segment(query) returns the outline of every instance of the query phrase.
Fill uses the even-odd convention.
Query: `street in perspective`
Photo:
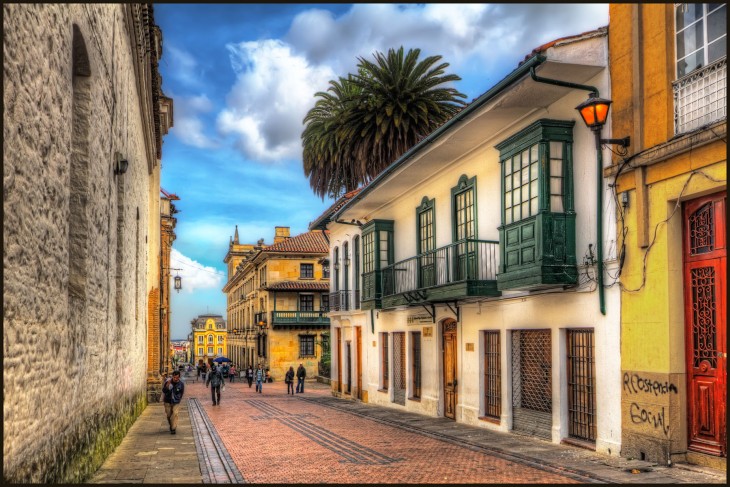
[[[480,483],[561,484],[584,483],[726,483],[725,475],[712,469],[663,467],[651,462],[625,459],[614,459],[585,450],[555,445],[529,437],[487,432],[446,420],[401,412],[333,398],[328,385],[314,381],[307,383],[304,394],[287,395],[284,382],[266,383],[261,394],[243,380],[227,384],[219,406],[213,406],[209,390],[202,381],[191,381],[186,387],[185,417],[177,435],[171,437],[161,408],[149,406],[122,443],[92,478],[89,483],[255,483],[282,484],[311,483],[370,483],[381,484]]]
[[[170,484],[486,484],[661,483],[726,484],[727,459],[727,3],[404,3],[4,3],[3,8],[3,484],[139,483]]]

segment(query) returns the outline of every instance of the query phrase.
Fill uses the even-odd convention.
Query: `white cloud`
[[[237,74],[237,80],[227,98],[228,107],[220,113],[217,122],[218,129],[225,135],[233,135],[237,138],[236,147],[250,159],[261,161],[275,161],[285,159],[298,158],[301,154],[300,134],[303,126],[302,121],[312,103],[313,91],[326,86],[328,81],[336,76],[328,66],[311,66],[304,57],[293,53],[290,46],[279,40],[266,40],[258,42],[246,42],[228,45],[232,66]]]
[[[385,52],[390,48],[421,48],[421,57],[440,55],[451,65],[446,71],[458,74],[460,69],[473,69],[476,64],[483,70],[485,78],[491,78],[492,71],[501,65],[500,79],[537,46],[554,39],[591,30],[608,23],[608,10],[606,4],[456,4],[356,4],[347,12],[336,19],[329,10],[311,9],[296,15],[285,38],[228,44],[231,65],[237,74],[237,81],[228,95],[226,108],[218,115],[217,126],[222,134],[232,136],[237,149],[250,159],[268,161],[301,157],[302,120],[314,103],[314,92],[327,90],[328,81],[355,71],[358,56],[370,59],[375,51]]]
[[[209,289],[214,290],[219,290],[223,287],[225,276],[223,272],[213,267],[205,266],[198,262],[180,253],[177,249],[173,248],[170,256],[172,268],[181,269],[178,271],[171,271],[173,276],[178,275],[182,278],[182,293],[192,294],[197,291],[205,290]],[[175,281],[171,280],[171,287]]]
[[[172,95],[174,102],[174,124],[171,131],[179,140],[188,145],[200,148],[215,148],[219,146],[218,142],[212,139],[205,134],[205,125],[200,115],[213,111],[213,105],[209,98],[204,94],[195,96],[188,96]]]
[[[165,44],[162,61],[171,66],[170,72],[173,77],[185,85],[195,88],[199,88],[202,84],[198,71],[198,64],[195,58],[190,53],[171,44]]]

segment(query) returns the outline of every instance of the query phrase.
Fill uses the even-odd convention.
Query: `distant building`
[[[193,361],[197,364],[203,363],[210,364],[216,358],[225,356],[227,348],[227,331],[226,323],[221,315],[207,315],[200,315],[191,322],[193,331]]]
[[[162,53],[162,36],[151,4],[3,4],[4,91],[3,224],[4,263],[3,440],[3,480],[9,483],[81,483],[97,470],[147,404],[148,383],[158,381],[161,368],[148,366],[150,349],[159,348],[164,338],[147,330],[160,330],[160,174],[163,137],[172,125],[172,100],[163,94],[158,66]]]
[[[328,254],[328,241],[326,232],[317,230],[290,237],[288,227],[276,227],[274,244],[266,245],[261,241],[242,257],[239,264],[233,270],[223,291],[227,296],[232,335],[229,352],[234,363],[244,366],[262,364],[269,369],[275,379],[281,380],[290,366],[297,368],[301,362],[306,368],[308,378],[317,375],[322,350],[329,338],[329,284],[326,272],[327,265],[323,260]],[[238,244],[235,237],[231,249]],[[225,259],[233,254],[230,250]]]

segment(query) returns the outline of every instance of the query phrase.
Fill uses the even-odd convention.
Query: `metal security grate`
[[[412,361],[413,359],[412,368],[412,389],[413,387],[412,396],[415,398],[420,398],[421,394],[421,332],[412,332]]]
[[[518,330],[512,332],[513,404],[513,430],[532,435],[547,438],[551,438],[552,414],[552,396],[551,377],[552,373],[551,356],[551,339],[550,330]]]
[[[596,414],[595,379],[594,333],[592,329],[567,330],[568,373],[569,437],[592,441],[596,441]]]
[[[382,382],[382,389],[386,391],[389,387],[389,352],[388,337],[388,333],[381,333],[382,355],[381,360]]]
[[[401,332],[393,333],[393,374],[394,402],[398,404],[405,405],[406,390],[405,363],[405,333]]]
[[[501,414],[501,368],[500,345],[500,331],[486,331],[484,334],[484,344],[485,348],[484,365],[485,383],[484,381],[485,399],[485,416],[499,419]]]
[[[726,117],[726,83],[727,59],[724,57],[702,69],[695,71],[673,83],[675,119],[675,134],[681,134]]]

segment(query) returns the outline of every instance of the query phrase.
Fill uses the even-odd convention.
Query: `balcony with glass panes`
[[[499,151],[502,168],[502,224],[499,228],[500,238],[500,261],[496,287],[500,290],[532,290],[573,285],[578,281],[575,253],[575,214],[573,201],[572,132],[574,122],[542,119],[538,121],[496,146]]]

